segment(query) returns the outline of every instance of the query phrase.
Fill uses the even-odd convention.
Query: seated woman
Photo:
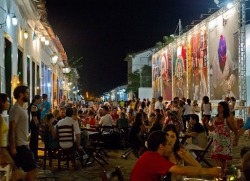
[[[191,114],[190,117],[190,123],[189,121],[187,132],[186,131],[185,135],[193,137],[192,138],[192,144],[193,144],[201,148],[206,148],[208,143],[207,136],[204,128],[202,124],[200,123],[199,122],[199,116],[195,114]]]
[[[133,146],[138,149],[142,149],[143,146],[144,148],[144,141],[145,143],[144,137],[144,133],[146,133],[146,130],[144,125],[143,124],[143,117],[142,113],[137,113],[135,117],[135,121],[132,126],[129,133],[129,142],[131,146]]]
[[[173,150],[172,154],[168,159],[168,160],[177,165],[181,165],[184,166],[184,162],[185,162],[191,166],[197,167],[201,168],[201,167],[200,163],[195,160],[190,153],[186,148],[180,146],[179,139],[179,135],[175,126],[176,125],[170,124],[169,124],[163,128],[163,131],[167,132],[168,136],[168,140],[170,141],[173,148]],[[182,179],[182,177],[183,176],[174,174],[168,173],[164,179],[165,180],[177,181]]]
[[[129,122],[127,118],[126,119],[126,114],[124,112],[120,112],[119,118],[118,118],[116,122],[116,126],[119,128],[128,128],[129,126]]]
[[[55,129],[53,125],[53,123],[55,119],[54,115],[51,113],[47,113],[44,118],[44,121],[45,125],[49,127],[48,140],[48,144],[47,142],[48,148],[56,148],[57,146],[56,134]]]
[[[162,130],[165,119],[163,115],[159,114],[160,115],[156,115],[156,118],[154,122],[152,127],[151,128],[149,132],[149,134],[153,132],[153,131]]]
[[[94,111],[90,110],[89,109],[87,117],[85,117],[84,122],[85,127],[87,124],[90,124],[90,126],[95,126],[97,124],[97,120],[96,122]]]

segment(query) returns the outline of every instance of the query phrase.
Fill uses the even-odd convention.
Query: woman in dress
[[[38,142],[37,129],[37,125],[40,124],[41,124],[40,118],[41,116],[41,110],[43,109],[44,105],[45,104],[42,104],[40,110],[38,107],[39,104],[41,103],[42,99],[40,95],[35,95],[31,103],[28,108],[28,112],[30,116],[31,114],[30,126],[30,130],[31,134],[30,139],[30,145],[29,145],[31,150],[34,154],[36,160],[37,160],[38,154]]]
[[[233,118],[230,114],[228,103],[224,102],[220,102],[218,103],[218,107],[217,109],[218,113],[214,119],[212,125],[209,125],[208,120],[205,116],[204,118],[204,122],[209,131],[214,131],[214,139],[212,145],[212,149],[211,158],[215,160],[217,164],[217,166],[221,167],[223,175],[221,176],[225,176],[225,170],[227,167],[227,160],[232,160],[232,147],[230,133],[230,128],[233,131],[235,136],[237,135],[237,131],[234,124],[233,119]]]
[[[10,105],[9,99],[7,95],[7,94],[0,93],[0,166],[5,166],[3,165],[10,164],[12,167],[12,171],[11,180],[14,181],[18,181],[22,180],[21,177],[21,175],[15,163],[9,153],[7,149],[7,145],[9,125],[8,121],[2,117],[3,110],[4,111],[5,111],[9,109]]]
[[[193,158],[189,151],[185,148],[180,146],[179,139],[179,135],[175,125],[169,124],[163,128],[163,131],[167,132],[168,136],[168,140],[171,144],[173,148],[173,151],[171,155],[168,159],[168,160],[177,165],[184,166],[184,162],[185,162],[191,166],[201,168],[201,166],[199,162]],[[164,181],[175,181],[182,180],[182,176],[174,174],[168,173],[164,179]]]

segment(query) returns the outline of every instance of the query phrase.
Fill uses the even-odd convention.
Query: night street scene
[[[0,66],[0,181],[162,181],[250,181],[250,90],[250,26],[250,0],[89,0],[0,0]]]

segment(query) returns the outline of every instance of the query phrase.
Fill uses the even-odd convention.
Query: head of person
[[[187,99],[188,106],[189,105],[191,105],[191,99]]]
[[[250,180],[250,173],[249,175],[250,169],[250,151],[249,151],[245,153],[242,159],[242,168],[245,178],[245,180]]]
[[[68,117],[72,117],[73,115],[73,108],[67,108],[66,111],[66,116]]]
[[[9,99],[7,94],[3,93],[0,93],[0,114],[2,114],[2,112],[9,109],[10,105]]]
[[[199,116],[196,114],[191,114],[190,117],[190,122],[192,125],[196,125],[194,124],[199,123]]]
[[[126,113],[127,111],[127,109],[126,108],[122,108],[122,112]]]
[[[160,109],[155,109],[155,113],[156,115],[160,114]]]
[[[55,118],[54,114],[50,113],[47,113],[44,118],[44,123],[47,125],[52,125],[52,123],[53,123]]]
[[[225,118],[229,117],[230,112],[228,103],[223,101],[221,102],[219,102],[218,105],[217,109],[218,113],[219,114],[223,114],[224,119]]]
[[[186,102],[186,98],[183,97],[182,100],[183,104],[184,103]]]
[[[42,99],[44,100],[48,100],[48,95],[46,94],[42,94]]]
[[[170,111],[170,119],[172,120],[176,120],[178,117],[178,113],[175,111]]]
[[[108,106],[103,106],[102,109],[103,115],[104,115],[108,114],[109,110]]]
[[[158,99],[158,101],[162,102],[163,101],[163,97],[161,96],[159,96]]]
[[[174,106],[172,107],[178,107],[179,103],[179,101],[175,100],[174,100],[172,105]]]
[[[30,98],[30,94],[29,89],[27,86],[21,85],[22,86],[17,86],[14,90],[13,94],[15,99],[23,102],[29,102]]]
[[[156,115],[155,119],[154,124],[159,125],[163,125],[164,123],[164,116],[161,114],[157,114],[159,115]]]
[[[78,112],[79,117],[82,117],[83,116],[83,112],[84,111],[80,110]]]
[[[126,119],[126,114],[124,112],[120,112],[119,117],[121,119]]]
[[[77,108],[73,107],[72,110],[73,108],[73,116],[78,116],[78,112]]]
[[[60,113],[61,112],[57,109],[54,109],[53,114],[55,118],[59,117]]]
[[[166,125],[163,129],[163,131],[167,133],[169,143],[172,147],[174,152],[178,151],[180,148],[179,139],[179,135],[175,125],[171,124]]]
[[[61,107],[59,111],[59,114],[60,118],[64,118],[66,115],[66,108],[62,107]]]
[[[158,152],[160,152],[161,155],[165,157],[169,157],[172,153],[172,148],[168,141],[168,137],[166,132],[160,131],[153,131],[149,136],[148,141],[147,139],[148,149],[149,151]]]
[[[128,118],[130,118],[134,115],[133,114],[132,112],[128,112],[127,114]]]
[[[93,110],[89,110],[88,112],[88,116],[92,118],[93,116],[94,118],[94,111]]]
[[[118,109],[115,105],[112,109],[112,113],[115,114],[117,114]]]
[[[37,105],[41,103],[42,99],[43,98],[39,95],[35,95],[31,102],[31,104],[36,104]]]
[[[139,113],[136,114],[135,119],[135,124],[140,124],[138,125],[142,124],[143,120],[143,114],[139,112]]]
[[[193,100],[193,105],[197,105],[197,100]]]
[[[152,112],[149,116],[149,122],[152,123],[155,121],[155,114],[153,113]]]
[[[230,100],[230,98],[229,97],[226,97],[225,96],[224,101],[228,103]]]
[[[235,97],[230,97],[230,101],[235,102],[236,102],[236,101]]]
[[[209,102],[209,97],[208,96],[204,96],[202,100],[204,104],[208,104]]]

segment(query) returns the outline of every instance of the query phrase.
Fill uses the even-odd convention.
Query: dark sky
[[[161,41],[163,36],[173,34],[176,28],[179,19],[181,19],[183,28],[193,20],[199,20],[201,13],[208,14],[208,8],[216,8],[215,0],[46,0],[46,4],[48,12],[48,20],[52,27],[55,33],[59,38],[67,54],[69,59],[73,57],[76,59],[83,56],[82,62],[83,67],[77,70],[81,77],[79,81],[83,86],[83,91],[93,93],[99,95],[120,85],[126,84],[127,80],[127,62],[124,61],[127,53],[136,52],[153,47],[157,41]]]

